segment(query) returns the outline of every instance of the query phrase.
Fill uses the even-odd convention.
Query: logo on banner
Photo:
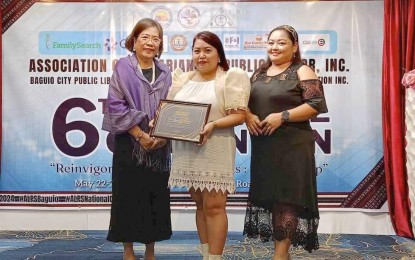
[[[224,49],[227,50],[239,51],[240,49],[240,35],[238,34],[224,34],[223,38],[224,44]]]
[[[173,50],[176,51],[184,51],[187,46],[187,40],[185,36],[181,35],[174,35],[171,39],[170,44]]]
[[[199,23],[201,18],[200,13],[198,9],[192,6],[186,6],[179,10],[178,17],[179,24],[183,27],[187,29],[190,29],[196,27]]]
[[[46,34],[45,37],[45,45],[46,49],[49,49],[47,50],[51,49],[51,43],[50,34]]]
[[[209,23],[209,26],[212,28],[230,28],[235,27],[235,25],[232,21],[229,16],[225,14],[224,10],[221,7],[211,19]]]
[[[308,31],[299,31],[299,37],[300,41],[299,41],[302,52],[309,54],[333,53],[337,52],[337,35],[336,31],[330,30],[312,30]]]
[[[113,51],[115,50],[117,45],[117,41],[112,37],[108,38],[106,38],[104,44],[106,51]]]
[[[246,34],[245,36],[244,34],[243,49],[246,50],[266,50],[267,45],[267,41],[268,35],[266,34]]]
[[[151,13],[151,18],[155,20],[160,23],[160,24],[163,28],[167,27],[172,23],[173,19],[173,15],[172,11],[168,8],[163,6],[158,6],[154,8]]]
[[[303,45],[299,47],[305,50],[303,51],[328,51],[330,47],[330,44],[326,44],[330,41],[330,37],[327,33],[326,35],[322,34],[300,34],[301,37],[300,40],[301,45]]]
[[[39,33],[39,53],[46,55],[95,55],[110,54],[114,52],[118,54],[124,54],[128,51],[124,50],[125,44],[125,32],[107,32],[99,31],[101,32],[79,31],[43,31]]]

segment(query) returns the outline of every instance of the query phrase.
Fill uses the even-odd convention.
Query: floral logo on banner
[[[406,88],[410,88],[415,90],[415,69],[405,73],[402,79],[402,83]]]
[[[180,25],[187,29],[190,29],[195,27],[199,24],[201,17],[200,13],[198,9],[192,6],[185,6],[179,11],[178,16],[178,20]]]

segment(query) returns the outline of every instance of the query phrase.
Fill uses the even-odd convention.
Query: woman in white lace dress
[[[201,132],[202,141],[200,145],[191,142],[177,141],[172,141],[173,153],[171,174],[169,180],[169,187],[184,187],[188,188],[192,198],[196,204],[196,222],[198,233],[202,248],[203,259],[220,259],[225,243],[228,225],[226,211],[225,212],[227,194],[235,192],[234,173],[234,166],[236,147],[234,131],[234,126],[243,124],[250,91],[250,84],[248,76],[245,71],[235,68],[229,68],[221,41],[216,35],[210,32],[205,31],[197,34],[193,40],[192,57],[196,70],[184,74],[180,69],[175,71],[173,75],[173,84],[168,95],[168,99],[190,102],[207,103],[212,104],[207,124]]]

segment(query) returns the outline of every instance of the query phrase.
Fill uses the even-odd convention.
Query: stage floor
[[[122,244],[106,241],[106,231],[84,231],[62,230],[60,231],[0,231],[0,259],[57,259],[61,260],[102,259],[122,259]],[[292,259],[402,259],[415,259],[415,241],[410,239],[396,236],[364,235],[336,234],[319,234],[320,249],[310,254],[300,249],[291,249]],[[171,240],[156,243],[156,259],[201,259],[198,237],[196,232],[174,232]],[[273,248],[272,242],[264,243],[257,240],[246,239],[241,233],[229,232],[223,259],[271,259]],[[135,244],[137,259],[142,259],[144,246],[140,244]]]

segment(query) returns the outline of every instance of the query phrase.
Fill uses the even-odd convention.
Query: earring
[[[136,50],[134,46],[132,50],[134,53]]]
[[[220,62],[220,58],[218,61],[218,64],[220,64],[221,60]]]

